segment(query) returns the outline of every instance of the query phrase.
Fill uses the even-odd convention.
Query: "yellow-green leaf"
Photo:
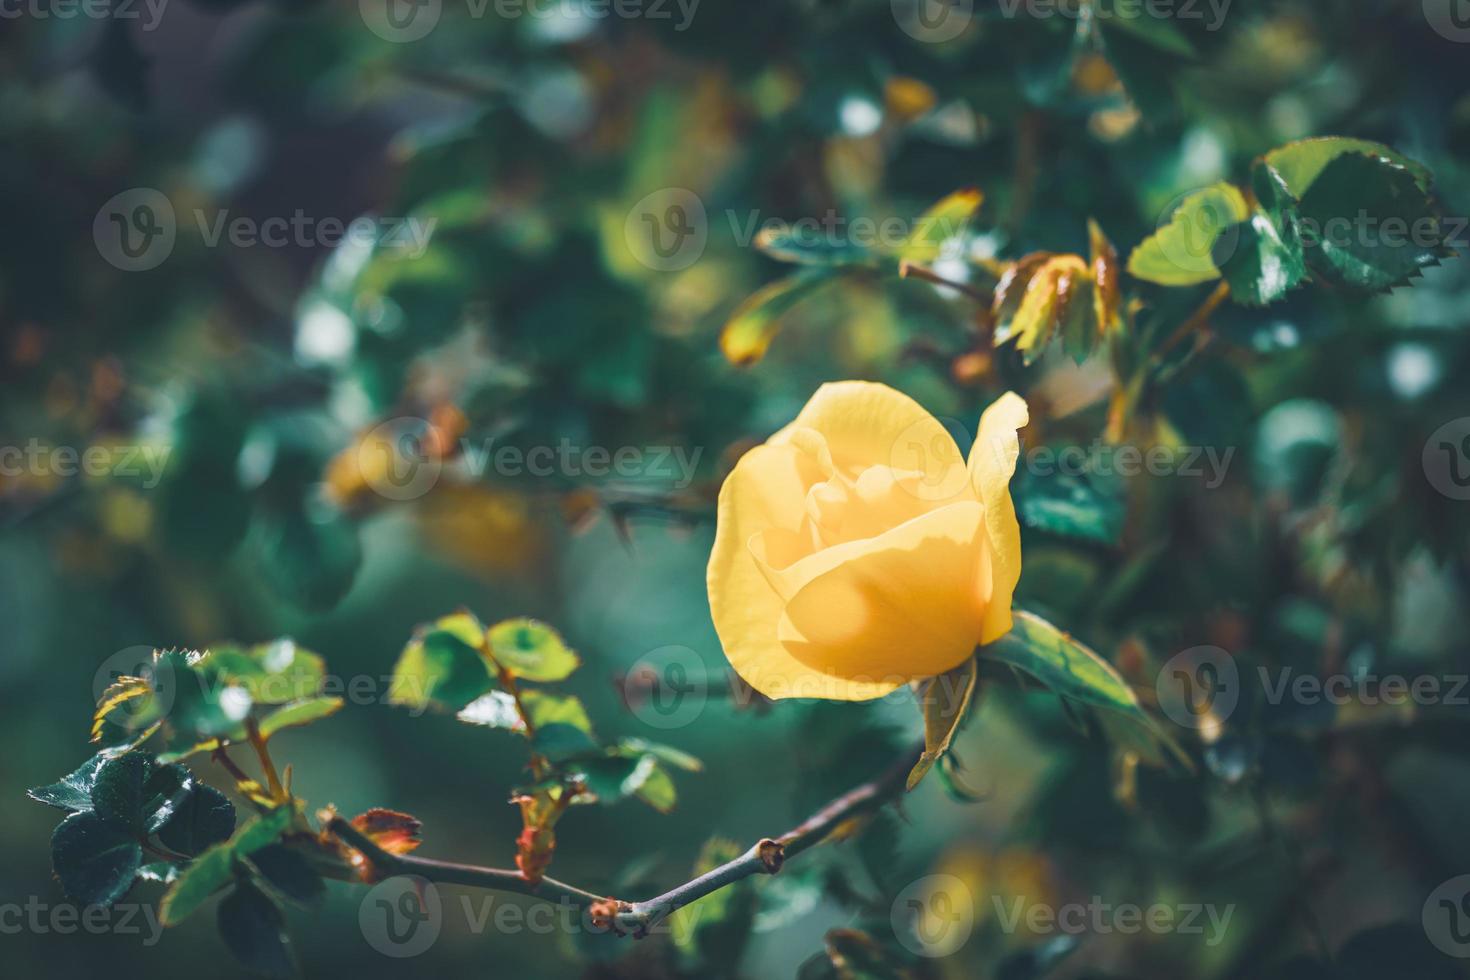
[[[1185,196],[1173,212],[1170,219],[1134,249],[1128,260],[1127,270],[1137,278],[1167,286],[1187,286],[1218,279],[1221,274],[1215,263],[1213,252],[1217,241],[1227,230],[1248,217],[1249,210],[1243,194],[1231,184],[1220,182]]]
[[[979,209],[983,200],[983,193],[974,187],[952,192],[932,206],[917,220],[914,231],[896,253],[899,259],[919,263],[930,263],[939,257],[945,242],[961,235],[965,230],[969,221]]]
[[[504,621],[493,626],[488,633],[489,653],[495,664],[518,677],[537,682],[552,682],[566,679],[581,663],[576,654],[566,646],[559,633],[547,624],[526,617]]]
[[[260,724],[260,733],[263,738],[268,739],[284,728],[302,726],[333,714],[342,708],[345,702],[341,697],[318,697],[288,704],[277,709],[263,719]]]

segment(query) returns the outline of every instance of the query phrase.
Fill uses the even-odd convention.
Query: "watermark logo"
[[[1239,672],[1233,657],[1222,648],[1207,645],[1193,647],[1180,652],[1165,663],[1156,680],[1156,690],[1161,710],[1175,723],[1187,728],[1198,729],[1216,726],[1233,712],[1239,700],[1241,686]]]
[[[129,699],[115,707],[109,717],[116,721],[134,712],[147,712],[161,716],[166,715],[174,703],[180,680],[170,660],[155,662],[154,647],[146,645],[134,645],[118,651],[104,659],[94,674],[92,689],[94,703],[99,702],[106,690],[124,678],[140,678],[148,681],[151,692],[150,697]]]
[[[376,492],[387,499],[403,501],[421,497],[437,484],[442,470],[442,460],[435,447],[443,441],[438,428],[426,420],[414,417],[398,417],[379,424],[359,443],[356,453],[356,463],[365,482]]]
[[[626,216],[624,228],[627,245],[637,260],[646,267],[659,271],[679,271],[689,267],[702,256],[708,239],[708,220],[703,201],[688,189],[671,187],[657,190],[638,201]]]
[[[1198,189],[1175,196],[1161,211],[1153,241],[1160,250],[1165,261],[1181,271],[1204,278],[1215,278],[1219,269],[1236,251],[1240,234],[1235,215],[1227,198],[1218,194],[1207,194],[1193,204],[1184,219],[1176,222],[1175,214],[1186,199],[1201,194]]]
[[[969,470],[952,433],[961,433],[968,440],[968,433],[963,424],[954,419],[942,418],[938,420],[944,431],[935,427],[932,419],[915,420],[900,433],[891,447],[889,464],[895,471],[919,474],[917,479],[904,480],[901,485],[920,499],[928,501],[948,500],[963,492],[969,481]]]
[[[642,692],[637,698],[630,699],[629,708],[636,717],[651,727],[663,730],[682,728],[691,724],[701,715],[708,701],[707,669],[703,658],[691,648],[679,645],[667,645],[651,651],[638,660],[627,673],[627,682]]]
[[[1446,497],[1457,500],[1470,500],[1470,415],[1452,420],[1439,427],[1424,444],[1421,460],[1426,477],[1434,488]]]
[[[177,225],[173,205],[161,191],[141,186],[124,191],[109,199],[95,215],[93,227],[94,241],[99,252],[106,261],[122,271],[145,271],[155,268],[167,259],[174,248],[177,232]]]
[[[1423,0],[1423,11],[1427,21],[1435,32],[1448,40],[1459,43],[1470,42],[1470,0]]]
[[[1233,902],[1222,907],[1211,903],[1152,904],[1144,907],[1134,903],[1112,903],[1095,894],[1086,902],[1070,902],[1058,905],[1028,901],[1027,896],[1017,896],[1008,901],[999,895],[991,895],[1000,929],[1006,933],[1014,933],[1023,925],[1032,934],[1097,935],[1135,935],[1145,932],[1158,935],[1202,936],[1206,946],[1215,947],[1223,941],[1236,907]]]
[[[408,958],[422,954],[437,941],[443,922],[442,902],[436,886],[425,878],[414,875],[402,875],[389,878],[377,884],[365,894],[359,908],[359,926],[367,942],[377,951],[392,958]]]
[[[918,879],[900,891],[892,905],[890,917],[895,935],[910,952],[923,957],[935,958],[947,956],[962,947],[968,940],[974,927],[975,911],[972,892],[960,878],[947,874],[934,874]]]
[[[406,43],[424,39],[437,25],[442,13],[442,0],[359,0],[359,12],[364,22],[372,32],[384,40],[395,43]]]
[[[1434,946],[1447,955],[1458,958],[1470,958],[1470,875],[1461,875],[1444,882],[1429,895],[1422,909],[1422,923],[1428,938]]]
[[[904,33],[916,40],[927,43],[942,43],[958,37],[969,27],[974,15],[974,0],[891,0],[892,13],[897,24]]]

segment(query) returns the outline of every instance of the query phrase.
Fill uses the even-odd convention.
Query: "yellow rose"
[[[977,644],[996,640],[1011,628],[1011,598],[1020,573],[1020,534],[1008,487],[1019,455],[1018,429],[1028,424],[1027,404],[1010,392],[984,411],[968,464],[941,423],[906,395],[879,383],[851,381],[822,385],[793,422],[742,457],[722,486],[707,585],[714,624],[731,665],[752,687],[771,698],[804,697],[846,700],[876,699],[913,680],[940,674],[962,663]]]

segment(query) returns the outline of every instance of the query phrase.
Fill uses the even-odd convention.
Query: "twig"
[[[739,857],[647,901],[630,903],[607,898],[549,877],[533,883],[514,870],[484,867],[388,853],[346,819],[335,815],[324,828],[364,856],[376,878],[402,874],[418,875],[430,881],[511,892],[552,901],[564,901],[592,911],[596,921],[600,914],[617,933],[630,933],[639,939],[671,913],[733,883],[758,874],[777,874],[786,860],[822,842],[842,823],[879,809],[903,794],[907,775],[924,748],[917,744],[900,755],[880,776],[845,793],[789,831],[775,838],[763,838]]]
[[[992,301],[992,297],[961,282],[945,278],[930,268],[905,259],[899,263],[899,277],[920,280],[955,290],[975,300],[988,308]]]
[[[1230,292],[1228,282],[1222,280],[1198,308],[1177,327],[1156,350],[1155,357],[1161,358],[1182,340],[1204,325],[1207,320],[1224,300],[1228,297]]]

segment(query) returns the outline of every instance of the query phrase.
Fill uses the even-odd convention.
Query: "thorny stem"
[[[631,903],[603,897],[549,877],[533,883],[514,870],[491,868],[388,853],[344,818],[335,816],[324,829],[364,855],[376,878],[409,873],[436,882],[506,891],[554,901],[568,901],[577,907],[591,910],[595,919],[601,915],[618,934],[631,933],[638,939],[675,911],[740,880],[757,875],[778,873],[786,860],[822,842],[843,823],[882,808],[903,794],[908,773],[924,749],[921,743],[906,750],[877,778],[862,784],[835,799],[790,830],[774,838],[762,838],[740,856],[652,899]]]

